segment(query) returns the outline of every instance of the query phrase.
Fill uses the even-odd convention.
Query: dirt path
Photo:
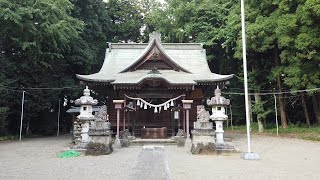
[[[249,161],[240,159],[239,153],[227,156],[192,156],[185,153],[180,149],[172,148],[167,150],[169,158],[169,166],[173,179],[202,179],[254,179],[296,179],[320,179],[320,173],[319,169],[320,159],[320,143],[296,139],[279,138],[275,137],[259,136],[254,135],[251,142],[253,152],[257,152],[262,159],[258,161]],[[246,134],[230,134],[226,135],[232,138],[232,144],[240,150],[245,152],[247,148]]]
[[[261,136],[252,136],[252,150],[261,156],[261,160],[257,161],[248,161],[240,159],[239,154],[224,156],[196,156],[189,153],[183,148],[179,148],[172,146],[165,147],[165,151],[169,165],[169,169],[172,179],[202,179],[285,179],[320,179],[320,173],[319,169],[320,159],[320,143],[296,139],[291,139]],[[86,156],[82,156],[74,158],[64,159],[57,158],[57,154],[62,150],[67,149],[69,145],[70,139],[65,137],[53,138],[44,138],[28,139],[21,142],[10,142],[0,143],[0,180],[13,179],[118,179],[126,179],[137,160],[141,147],[133,147],[116,150],[110,155],[96,157]],[[242,151],[246,151],[246,139],[245,134],[226,135],[233,138],[232,144]]]

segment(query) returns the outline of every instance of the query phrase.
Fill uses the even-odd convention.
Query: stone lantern
[[[83,90],[83,96],[76,100],[75,99],[75,104],[80,106],[80,115],[77,116],[77,117],[82,123],[81,138],[81,142],[84,146],[85,145],[89,142],[89,135],[88,133],[89,129],[90,121],[93,121],[95,118],[93,114],[92,113],[92,106],[97,104],[98,102],[97,100],[92,98],[90,95],[90,91],[86,85],[86,89]]]
[[[217,88],[214,92],[215,96],[210,99],[207,100],[207,104],[208,106],[212,106],[212,114],[210,117],[211,120],[215,121],[216,127],[215,133],[216,135],[216,145],[220,144],[224,144],[223,133],[224,133],[223,126],[223,122],[227,120],[228,119],[228,115],[227,117],[225,109],[230,103],[230,100],[225,98],[226,97],[221,96],[221,91],[217,85]]]

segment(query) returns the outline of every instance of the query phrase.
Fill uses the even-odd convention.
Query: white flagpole
[[[21,141],[22,133],[22,126],[23,120],[24,108],[24,104],[25,92],[23,89],[22,98],[21,113],[20,129],[19,141]]]
[[[247,73],[247,69],[246,50],[246,45],[245,26],[245,17],[244,10],[245,12],[244,5],[244,0],[241,0],[241,17],[242,35],[242,41],[243,59],[243,66],[244,80],[245,98],[246,119],[247,131],[248,150],[246,153],[242,153],[241,156],[241,158],[248,160],[253,160],[260,159],[258,155],[251,152],[250,132],[250,115],[249,110],[248,91]]]

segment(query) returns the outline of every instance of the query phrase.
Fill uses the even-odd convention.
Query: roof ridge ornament
[[[148,71],[148,74],[161,74],[157,67],[155,67],[153,68],[152,69],[149,73]]]
[[[161,42],[161,34],[155,31],[153,31],[153,32],[149,34],[149,42],[152,42],[150,41],[155,40],[159,42],[160,44]]]

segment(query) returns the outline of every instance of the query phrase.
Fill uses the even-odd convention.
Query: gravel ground
[[[172,146],[166,146],[165,151],[169,166],[171,178],[175,180],[186,179],[197,179],[201,180],[210,179],[294,179],[320,179],[320,143],[302,140],[261,136],[255,136],[252,136],[252,150],[260,155],[261,160],[255,161],[241,160],[239,154],[234,154],[214,156],[204,155],[192,155],[185,149]],[[100,156],[96,157],[90,156],[81,156],[74,158],[60,159],[56,155],[69,147],[70,138],[66,137],[52,138],[41,138],[25,139],[21,142],[6,142],[0,143],[0,180],[13,179],[113,179],[127,179],[138,159],[138,156],[141,151],[141,147],[136,147],[124,148],[116,150],[110,155]],[[245,134],[230,134],[225,136],[232,138],[232,144],[241,151],[246,151],[246,138]]]

